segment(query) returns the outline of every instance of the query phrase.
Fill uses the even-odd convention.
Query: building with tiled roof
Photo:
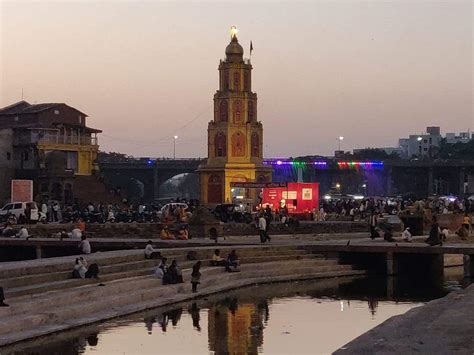
[[[97,168],[95,161],[97,156],[98,146],[97,134],[102,131],[85,125],[88,115],[64,103],[49,103],[31,104],[23,100],[0,109],[0,203],[8,199],[10,193],[9,189],[11,179],[30,179],[34,181],[35,196],[62,201],[68,201],[73,199],[73,181],[76,176],[91,176]]]

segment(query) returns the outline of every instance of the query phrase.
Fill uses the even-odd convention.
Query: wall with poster
[[[288,183],[286,187],[264,188],[262,196],[262,204],[264,205],[269,204],[273,210],[278,210],[280,206],[281,201],[284,200],[290,214],[294,214],[312,212],[314,208],[319,209],[319,183]]]
[[[11,182],[11,202],[29,202],[33,201],[33,180],[20,180],[12,179]]]

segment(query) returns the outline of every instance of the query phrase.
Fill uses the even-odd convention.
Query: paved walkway
[[[393,317],[380,325],[355,339],[338,350],[335,354],[419,354],[474,354],[474,284],[466,289],[450,293],[445,297],[428,303],[427,305],[410,310],[406,314]]]

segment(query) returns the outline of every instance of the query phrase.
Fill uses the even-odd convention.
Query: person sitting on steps
[[[211,262],[210,261],[211,266],[225,266],[226,264],[226,260],[220,256],[220,250],[218,249],[216,249],[213,254]]]
[[[188,240],[189,234],[189,233],[185,225],[181,225],[178,232],[177,237],[177,239],[182,240]]]
[[[99,270],[98,266],[95,262],[89,266],[88,267],[87,261],[82,257],[78,257],[80,258],[76,258],[75,263],[72,274],[73,279],[74,278],[80,278],[82,279],[87,278],[91,278],[98,279]]]
[[[90,254],[91,252],[91,247],[90,243],[87,239],[87,237],[84,233],[81,238],[81,241],[79,245],[78,246],[79,249],[82,254]]]
[[[168,284],[172,284],[183,283],[183,279],[181,270],[179,266],[178,265],[176,260],[173,260],[168,270],[168,272],[165,276],[167,280],[166,280]]]
[[[166,257],[162,257],[161,261],[156,270],[155,271],[155,276],[163,280],[164,283],[166,273],[168,272],[167,259]]]
[[[174,240],[176,239],[174,235],[170,232],[167,224],[164,224],[160,234],[160,238],[164,240]]]
[[[145,259],[157,259],[161,258],[161,254],[158,250],[153,248],[152,242],[153,241],[149,240],[146,245],[144,253],[145,255]]]
[[[226,268],[226,272],[239,272],[240,270],[240,264],[238,256],[235,250],[232,250],[231,253],[229,253],[227,258],[225,268]]]
[[[408,227],[403,231],[402,235],[403,239],[403,241],[408,242],[412,242],[413,238],[412,239],[412,234],[410,232],[410,228]]]
[[[432,220],[432,224],[430,229],[429,236],[425,241],[428,245],[433,246],[439,245],[442,246],[442,242],[440,238],[439,227],[436,216],[433,216]]]

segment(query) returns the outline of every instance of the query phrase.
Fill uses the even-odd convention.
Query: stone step
[[[65,271],[69,271],[74,263],[76,258],[81,255],[62,257],[0,264],[0,280],[10,278],[31,275]],[[85,256],[89,264],[96,263],[102,267],[115,264],[139,261],[144,259],[143,250],[125,250],[123,251],[101,252],[91,254]],[[307,253],[311,255],[311,251],[295,246],[253,246],[250,248],[237,247],[231,248],[226,247],[220,248],[223,258],[233,249],[236,249],[241,257],[258,255],[277,252],[282,255],[301,254]],[[199,259],[211,258],[214,250],[213,248],[181,248],[179,249],[161,249],[163,255],[170,259],[185,260],[189,250],[195,250]]]
[[[163,286],[155,283],[154,287],[143,289],[139,289],[132,292],[118,293],[109,294],[108,297],[100,297],[91,302],[78,298],[68,298],[68,300],[74,299],[79,302],[73,305],[69,305],[61,307],[53,304],[49,310],[42,308],[39,314],[28,314],[14,315],[10,317],[3,317],[3,321],[0,325],[0,334],[21,331],[27,323],[29,327],[39,327],[45,324],[60,321],[77,317],[84,314],[92,314],[110,307],[118,307],[132,303],[141,302],[167,294],[174,294],[189,291],[190,286],[188,283],[175,285],[169,285]],[[346,265],[338,265],[335,271],[334,266],[309,267],[307,266],[302,266],[291,268],[283,268],[279,265],[273,265],[273,268],[262,270],[262,269],[237,273],[222,273],[206,279],[203,272],[202,282],[200,287],[204,287],[221,283],[231,280],[245,279],[246,280],[257,279],[262,276],[262,272],[269,277],[283,277],[286,275],[298,275],[298,277],[315,275],[327,272],[347,271],[351,268]]]
[[[193,298],[223,291],[235,288],[261,283],[292,281],[308,279],[320,279],[334,277],[343,277],[361,275],[367,274],[365,271],[355,270],[327,272],[309,275],[276,275],[268,276],[262,275],[258,278],[251,279],[233,280],[225,284],[215,284],[205,289],[198,290],[198,293],[192,295],[189,291],[177,294],[165,295],[140,302],[135,303],[131,302],[126,305],[117,307],[112,305],[92,314],[86,314],[82,313],[76,317],[56,321],[51,324],[44,324],[40,326],[25,328],[17,332],[10,332],[1,336],[0,341],[0,346],[57,332],[126,315],[169,304],[189,300]]]
[[[53,305],[56,307],[69,304],[71,299],[79,299],[83,301],[91,300],[102,297],[111,292],[116,293],[125,292],[152,287],[161,281],[151,275],[152,270],[144,270],[142,275],[133,274],[134,276],[126,279],[122,278],[113,282],[107,283],[105,287],[99,287],[97,280],[90,282],[90,285],[77,287],[68,290],[52,291],[49,287],[49,292],[41,295],[17,297],[8,300],[13,307],[7,308],[0,308],[0,317],[17,312],[22,312],[26,310],[44,309],[47,305]],[[293,270],[297,268],[311,268],[315,270],[328,269],[338,270],[352,267],[345,265],[337,265],[329,261],[325,261],[316,259],[302,259],[304,260],[281,263],[268,262],[260,264],[256,272],[260,272],[271,269],[282,267],[288,268]],[[203,274],[207,278],[218,274],[227,275],[224,271],[224,267],[208,267],[203,269]],[[242,264],[240,275],[248,275],[255,271],[255,265],[249,264]],[[182,270],[184,279],[189,279],[191,269]],[[103,279],[99,282],[105,282]],[[75,281],[83,281],[81,280],[72,280]]]
[[[4,285],[7,297],[13,297],[27,294],[33,292],[44,292],[50,289],[57,289],[69,287],[75,284],[79,281],[83,283],[91,283],[87,280],[71,279],[72,265],[69,270],[55,273],[46,273],[6,279],[0,280],[0,284]],[[110,265],[104,267],[100,266],[100,279],[103,281],[108,281],[124,275],[132,274],[136,276],[145,274],[144,271],[137,273],[132,273],[133,270],[146,269],[151,271],[158,261],[154,260],[145,260],[143,259],[139,261]],[[273,255],[252,257],[243,259],[243,263],[253,263],[282,260],[280,261],[296,259],[299,260],[303,258],[320,258],[315,254],[306,253],[302,255],[283,255],[275,256]],[[196,261],[191,261],[179,262],[183,257],[176,257],[178,261],[182,268],[190,266]],[[203,260],[204,265],[208,265],[210,260]],[[113,278],[109,277],[109,274],[114,274]]]

